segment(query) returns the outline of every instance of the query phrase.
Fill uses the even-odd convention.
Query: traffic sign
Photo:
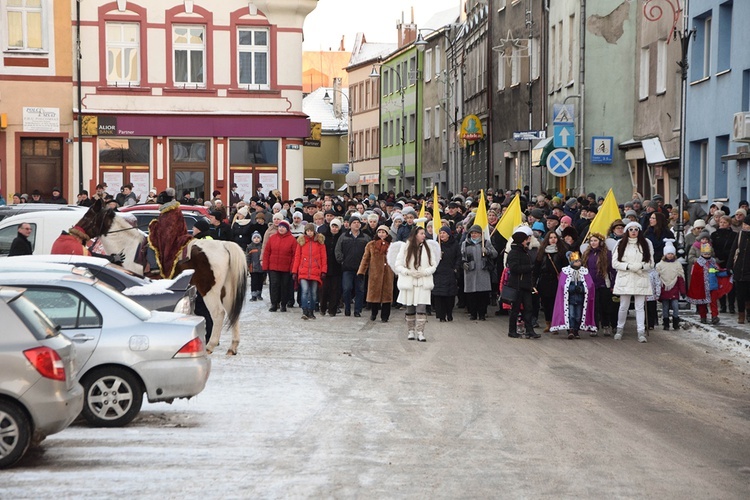
[[[560,148],[552,150],[547,159],[547,166],[550,173],[557,177],[565,177],[572,171],[575,165],[575,160],[573,155],[569,150]]]
[[[609,136],[592,136],[591,162],[594,164],[611,164],[613,161],[612,145],[613,147],[613,137]]]
[[[575,130],[573,125],[560,125],[556,124],[553,125],[554,133],[554,147],[559,148],[569,148],[575,146]]]
[[[546,139],[546,131],[542,130],[540,131],[518,131],[513,133],[513,140],[516,141],[533,140]]]
[[[572,125],[574,122],[574,108],[573,104],[553,104],[553,125]]]

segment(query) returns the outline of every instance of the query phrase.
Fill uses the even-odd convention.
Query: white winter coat
[[[617,295],[643,295],[648,296],[654,293],[649,274],[649,271],[654,268],[653,251],[653,247],[650,241],[646,240],[651,252],[651,257],[649,262],[643,262],[643,254],[636,239],[628,237],[628,242],[622,260],[618,259],[619,252],[616,248],[612,250],[613,267],[617,272],[613,293]]]
[[[395,271],[398,275],[398,284],[399,293],[397,302],[407,306],[414,306],[422,304],[431,304],[431,291],[434,287],[433,275],[437,268],[441,255],[440,247],[434,240],[426,240],[425,245],[430,245],[430,259],[424,246],[421,252],[421,266],[419,270],[415,270],[412,262],[406,263],[406,252],[408,244],[401,245],[396,258]]]

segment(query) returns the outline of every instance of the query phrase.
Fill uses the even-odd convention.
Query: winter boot
[[[568,330],[568,336],[567,336],[570,340],[574,339],[574,334],[573,330]]]
[[[617,328],[614,336],[614,340],[621,340],[623,335],[623,329],[621,328]]]
[[[670,322],[668,317],[664,317],[663,320],[663,322],[664,330],[667,331],[669,330]]]
[[[542,331],[545,332],[550,332],[551,322],[549,321],[545,321],[545,325],[546,325],[544,330]]]
[[[713,316],[711,320],[711,324],[714,325],[718,325],[720,322],[720,320],[719,316]]]
[[[301,317],[301,319],[306,320],[310,319],[309,318],[308,310],[307,309],[303,309],[303,313]]]
[[[746,317],[746,313],[745,311],[741,311],[739,312],[738,313],[738,324],[745,324]]]
[[[575,330],[573,331],[574,339],[580,339],[579,331],[578,330]]]
[[[408,336],[407,337],[408,340],[415,340],[416,320],[416,315],[405,315],[405,320],[406,320]]]
[[[424,342],[427,340],[424,336],[424,331],[427,320],[426,317],[428,316],[425,314],[417,314],[416,324],[415,325],[417,334],[417,338],[419,342]]]
[[[314,309],[310,309],[309,311],[308,309],[308,318],[313,320],[317,319],[314,313],[315,311]]]
[[[680,330],[679,329],[680,318],[678,317],[673,317],[672,319],[673,329],[676,331]]]
[[[708,320],[707,317],[701,317],[700,319],[700,323],[703,324],[708,324]]]

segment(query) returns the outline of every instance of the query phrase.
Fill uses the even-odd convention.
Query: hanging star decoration
[[[514,52],[519,52],[520,57],[528,57],[528,48],[526,45],[525,41],[513,36],[512,30],[508,30],[506,38],[500,39],[498,45],[492,48],[493,50],[501,53],[505,59],[509,61]]]

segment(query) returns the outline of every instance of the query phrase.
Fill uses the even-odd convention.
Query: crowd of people
[[[207,201],[193,199],[187,191],[180,199],[172,189],[150,193],[146,203],[177,199],[184,204],[205,204],[211,216],[195,224],[193,236],[236,242],[246,252],[251,280],[250,301],[263,300],[263,287],[267,281],[269,310],[283,312],[296,305],[301,306],[303,320],[314,320],[319,315],[360,317],[367,310],[372,320],[390,321],[392,308],[405,308],[408,339],[424,340],[426,317],[433,314],[441,322],[453,322],[455,309],[464,309],[470,320],[486,321],[490,307],[496,316],[509,316],[507,334],[511,337],[539,338],[538,328],[557,336],[561,331],[572,339],[580,338],[580,331],[622,339],[631,303],[634,309],[637,338],[642,343],[659,322],[659,301],[661,305],[661,324],[665,330],[680,328],[680,298],[695,306],[702,322],[719,324],[721,314],[736,314],[739,323],[744,323],[750,303],[750,223],[747,219],[748,201],[741,201],[733,214],[724,202],[712,202],[706,213],[699,204],[685,201],[682,222],[676,205],[667,204],[660,194],[645,201],[638,193],[619,207],[619,214],[605,232],[589,231],[605,199],[594,194],[567,198],[559,193],[530,195],[528,189],[515,191],[487,190],[483,197],[465,188],[459,193],[437,199],[440,224],[435,228],[432,196],[390,192],[377,195],[308,193],[294,200],[284,200],[278,190],[264,192],[261,185],[249,199],[239,193],[233,183],[227,206],[218,191]],[[515,196],[519,196],[522,222],[508,238],[495,229]],[[477,225],[476,215],[481,198],[485,200],[487,227]],[[125,185],[118,206],[136,201]],[[106,197],[104,184],[97,186],[95,197]]]

